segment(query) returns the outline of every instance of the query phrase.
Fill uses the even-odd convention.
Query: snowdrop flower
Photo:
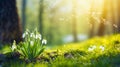
[[[95,50],[91,47],[87,49],[89,50],[87,51],[91,51]]]
[[[30,45],[33,46],[34,44],[34,42],[32,41],[30,41]]]
[[[16,48],[16,45],[12,45],[12,50],[13,52]]]
[[[103,46],[98,47],[103,51],[104,51],[105,47]]]
[[[43,39],[42,42],[42,44],[47,44],[47,40]]]
[[[25,38],[25,33],[23,33],[22,38]]]
[[[92,51],[97,48],[96,47],[95,45],[93,46],[88,48],[88,51]]]
[[[97,47],[95,45],[91,47],[94,49]]]
[[[28,32],[24,32],[26,33],[23,33],[22,38],[25,38],[26,35],[28,35]]]
[[[16,43],[16,42],[15,40],[12,46],[12,51],[13,51],[17,48]]]
[[[25,32],[26,35],[28,35],[28,32]]]
[[[34,37],[34,34],[32,33],[31,32],[30,37]]]
[[[34,37],[37,39],[41,39],[40,40],[42,39],[40,34],[38,34]]]

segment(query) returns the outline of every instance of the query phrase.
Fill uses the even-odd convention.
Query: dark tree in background
[[[50,44],[53,44],[53,40],[55,40],[55,35],[54,34],[55,32],[54,31],[56,30],[55,25],[55,18],[58,7],[59,6],[57,6],[53,7],[51,10],[50,8],[50,13],[52,16],[50,18],[50,25],[48,31],[48,39]]]
[[[58,43],[58,41],[60,42],[60,40],[57,40],[60,39],[57,37],[58,35],[61,36],[60,33],[59,29],[60,27],[59,27],[59,22],[56,22],[56,21],[59,21],[55,19],[59,11],[58,10],[60,9],[61,5],[65,1],[59,2],[58,4],[51,8],[49,8],[50,10],[49,12],[50,12],[50,18],[49,18],[50,24],[49,24],[49,28],[47,33],[48,42],[49,42],[49,44],[51,44],[51,45],[56,44],[56,41]],[[58,39],[57,39],[58,38]]]
[[[25,31],[26,21],[26,5],[27,1],[26,3],[27,0],[22,0],[22,15],[21,19],[22,21],[22,25],[23,31]]]
[[[95,24],[95,20],[93,16],[94,9],[93,11],[94,7],[94,0],[90,1],[92,2],[91,5],[89,18],[90,27],[90,31],[89,36],[90,38],[94,36],[94,32]]]
[[[0,42],[3,43],[12,43],[14,39],[15,40],[18,42],[20,42],[22,39],[21,35],[22,37],[22,33],[21,28],[18,16],[16,4],[16,0],[0,0]]]
[[[73,36],[74,42],[77,42],[78,41],[77,34],[77,25],[76,12],[77,7],[76,2],[77,4],[76,0],[73,0],[73,10],[72,15],[73,13],[73,20],[72,18],[73,22],[72,20],[73,24],[72,23],[73,31]]]
[[[42,36],[44,36],[43,33],[44,33],[43,30],[43,25],[44,27],[43,22],[43,17],[44,7],[44,3],[43,5],[44,1],[45,0],[40,0],[40,4],[39,13],[39,30]]]
[[[104,0],[103,6],[103,10],[101,15],[100,22],[97,35],[99,36],[103,36],[105,31],[105,23],[107,19],[107,9],[108,11],[107,4],[107,0]]]
[[[115,11],[115,0],[112,1],[112,0],[109,1],[109,6],[111,9],[110,8],[111,13],[110,11],[111,15],[111,19],[112,27],[113,31],[111,32],[116,33],[117,31],[117,26],[116,28],[117,24],[115,18],[116,18],[115,13],[116,9]],[[111,5],[111,6],[110,7],[110,5]]]
[[[120,0],[117,0],[117,4],[116,2],[117,6],[117,24],[118,28],[117,29],[117,33],[120,33]]]
[[[112,19],[111,17],[112,21],[113,33],[120,33],[120,0],[116,0],[112,1],[110,0],[111,12]]]

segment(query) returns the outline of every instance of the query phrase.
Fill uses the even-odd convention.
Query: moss
[[[22,62],[25,66],[31,67],[32,66],[37,67],[41,66],[46,67],[115,67],[113,66],[118,67],[120,64],[120,58],[119,60],[120,54],[120,48],[119,44],[120,40],[120,35],[118,34],[116,35],[107,36],[101,37],[96,37],[81,43],[74,43],[68,44],[61,46],[54,47],[51,49],[49,49],[45,50],[45,51],[42,55],[38,57],[34,63],[33,62],[27,63],[23,61]],[[88,48],[92,47],[95,46],[94,50],[90,51],[89,52]],[[101,49],[100,46],[104,47],[104,50]],[[15,64],[11,62],[10,65]],[[21,62],[20,62],[19,62],[16,64],[21,63]]]

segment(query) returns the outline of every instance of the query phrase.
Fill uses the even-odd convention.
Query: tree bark
[[[90,38],[94,36],[94,32],[95,24],[95,20],[93,16],[94,8],[94,0],[92,0],[91,3],[90,13],[89,17],[90,29],[89,36]]]
[[[118,5],[117,9],[118,7],[117,14],[118,12],[117,17],[117,21],[118,19],[117,24],[118,28],[117,29],[117,33],[120,33],[120,0],[117,0],[117,7]]]
[[[99,27],[97,36],[98,35],[99,36],[103,36],[104,34],[105,29],[105,25],[104,22],[105,24],[105,19],[101,18],[100,17],[100,22],[101,20]]]
[[[16,0],[0,0],[0,41],[2,44],[11,43],[14,41],[12,40],[16,40],[16,42],[20,42],[22,39],[22,32],[21,25],[19,21],[17,10],[16,4]]]
[[[73,23],[72,25],[73,29],[73,36],[74,42],[77,42],[78,41],[77,34],[77,25],[76,12],[77,7],[76,9],[77,6],[76,3],[77,3],[76,0],[74,0],[73,3],[73,10],[72,15],[73,13],[73,19],[72,23]]]
[[[95,24],[95,20],[91,15],[89,19],[90,21],[90,31],[89,36],[90,38],[94,36],[94,32]]]
[[[39,15],[39,30],[42,36],[43,36],[43,32],[44,34],[43,29],[43,18],[44,6],[43,4],[44,0],[40,0],[40,4]]]
[[[99,36],[103,36],[105,31],[105,23],[107,19],[107,15],[108,7],[107,9],[108,3],[107,5],[107,0],[105,0],[103,4],[103,9],[100,20],[102,22],[100,22],[97,35]]]
[[[115,18],[116,18],[115,13],[116,9],[114,9],[115,7],[114,8],[115,3],[114,5],[115,0],[114,1],[110,1],[109,6],[110,9],[111,7],[110,12],[111,10],[110,14],[111,12],[111,16],[110,20],[111,18],[112,29],[112,33],[116,33],[117,31],[116,25],[117,26]],[[110,7],[110,5],[111,5],[111,6]]]
[[[26,0],[22,0],[22,25],[23,31],[25,31],[26,21]]]

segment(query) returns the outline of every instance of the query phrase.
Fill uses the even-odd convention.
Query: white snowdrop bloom
[[[25,38],[26,34],[24,33],[23,32],[22,38]]]
[[[38,37],[41,41],[42,37],[40,34],[39,35],[38,33]]]
[[[103,51],[104,51],[105,47],[103,46],[98,47]]]
[[[30,41],[30,45],[33,46],[34,44],[34,42],[32,41]]]
[[[87,51],[93,51],[95,49],[91,47],[87,49],[89,50]]]
[[[41,39],[40,40],[42,39],[40,34],[38,34],[34,37],[37,39]]]
[[[25,32],[26,35],[28,35],[28,32]]]
[[[39,37],[40,41],[42,38],[43,37]]]
[[[22,38],[25,38],[26,35],[28,35],[28,32],[24,32],[26,33],[23,33]]]
[[[12,46],[12,51],[14,51],[17,47],[14,43]]]
[[[42,42],[42,44],[47,44],[47,40],[43,39]]]
[[[34,33],[32,33],[31,32],[30,37],[33,37],[34,35]]]
[[[94,49],[97,47],[95,45],[91,47]]]
[[[93,46],[88,48],[88,51],[92,51],[97,48],[96,47],[95,45]]]

